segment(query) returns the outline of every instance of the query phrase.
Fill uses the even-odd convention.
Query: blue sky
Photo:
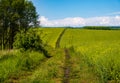
[[[97,17],[99,19],[98,17],[110,17],[112,18],[117,16],[117,18],[119,18],[120,14],[120,0],[32,0],[32,1],[36,7],[38,14],[42,17],[41,20],[46,21],[44,20],[49,21],[55,22],[57,20],[63,20],[67,18],[71,18],[68,20],[75,18],[80,20],[82,18],[84,19],[93,18]],[[116,20],[119,21],[118,19]]]

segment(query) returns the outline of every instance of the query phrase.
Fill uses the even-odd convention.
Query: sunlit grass
[[[90,68],[93,67],[94,74],[95,72],[97,76],[100,77],[101,81],[104,82],[111,81],[116,82],[120,81],[120,73],[119,68],[120,70],[120,47],[120,31],[118,30],[88,30],[72,29],[68,29],[64,35],[61,41],[61,47],[68,47],[73,46],[77,52],[80,52],[83,56],[84,60],[88,65]]]
[[[39,66],[37,70],[33,72],[33,74],[29,77],[27,79],[21,80],[21,82],[25,83],[23,82],[36,83],[61,83],[62,82],[63,74],[63,70],[64,60],[64,56],[63,58],[64,53],[62,49],[57,49],[55,52],[54,50],[53,57],[45,61],[40,65]]]
[[[38,63],[39,65],[41,61],[45,58],[43,54],[36,52],[32,51],[34,52],[28,52],[30,51],[25,52],[21,52],[18,50],[19,51],[15,50],[16,51],[11,50],[13,51],[1,51],[0,56],[1,56],[0,61],[0,82],[4,82],[10,79],[13,79],[13,75],[15,78],[19,78],[19,77],[23,70],[24,71],[30,71],[36,67]]]
[[[38,33],[40,36],[44,44],[50,45],[51,46],[55,48],[56,43],[59,36],[64,29],[65,28],[39,28],[41,29],[37,29]]]
[[[70,59],[70,79],[69,79],[71,83],[80,83],[78,82],[85,83],[103,83],[107,82],[118,83],[120,82],[120,47],[120,31],[118,30],[94,30],[74,29],[67,29],[63,35],[61,40],[60,43],[60,47],[62,48],[56,49],[55,48],[56,42],[60,34],[64,29],[62,28],[56,29],[58,28],[39,28],[41,29],[36,29],[38,34],[39,34],[42,39],[44,44],[51,46],[52,47],[47,47],[45,48],[52,57],[48,59],[49,58],[45,58],[43,54],[38,52],[32,51],[20,52],[22,51],[16,50],[4,51],[0,51],[0,82],[12,82],[9,80],[14,80],[14,77],[16,77],[18,82],[21,83],[59,83],[63,82],[64,74],[65,61],[65,57],[64,48],[68,48],[69,49]]]

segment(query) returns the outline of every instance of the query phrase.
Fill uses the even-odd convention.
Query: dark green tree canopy
[[[14,36],[17,35],[15,34],[21,30],[25,30],[25,32],[28,28],[33,27],[35,27],[39,25],[39,22],[37,21],[38,17],[35,6],[34,6],[32,2],[27,0],[0,0],[0,38],[1,36],[0,40],[1,38],[0,45],[1,43],[1,48],[4,48],[6,44],[8,46],[10,46],[7,48],[12,48],[14,40]]]

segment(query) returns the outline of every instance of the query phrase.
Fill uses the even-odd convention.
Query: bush
[[[27,50],[31,50],[43,52],[46,57],[49,57],[48,54],[47,50],[45,50],[44,46],[41,39],[40,40],[40,36],[36,34],[37,33],[33,30],[31,29],[26,32],[22,31],[15,36],[14,48],[19,49],[21,49],[25,51]]]
[[[14,48],[18,48],[17,49],[21,48],[25,50],[32,49],[37,49],[42,48],[42,40],[40,38],[34,31],[30,30],[29,31],[25,33],[26,32],[22,31],[16,35],[14,44]]]

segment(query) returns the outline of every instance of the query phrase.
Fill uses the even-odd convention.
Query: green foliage
[[[28,0],[0,0],[0,38],[1,36],[0,41],[1,39],[0,44],[1,49],[12,49],[13,47],[14,38],[18,31],[19,32],[20,30],[24,30],[26,31],[29,29],[27,28],[34,27],[35,27],[39,25],[39,24],[38,20],[37,22],[38,16],[36,12],[36,9],[32,2]]]
[[[31,49],[32,50],[38,50],[43,48],[42,40],[40,39],[39,35],[37,35],[34,31],[30,30],[29,31],[25,33],[26,32],[22,31],[16,35],[14,44],[14,48],[20,49],[21,48],[25,50]]]
[[[36,51],[43,52],[45,56],[49,58],[50,56],[48,53],[48,52],[45,48],[39,35],[35,33],[37,32],[36,31],[31,29],[27,32],[22,31],[16,35],[14,44],[14,48],[19,49],[21,49],[25,51],[28,50],[32,50]]]

